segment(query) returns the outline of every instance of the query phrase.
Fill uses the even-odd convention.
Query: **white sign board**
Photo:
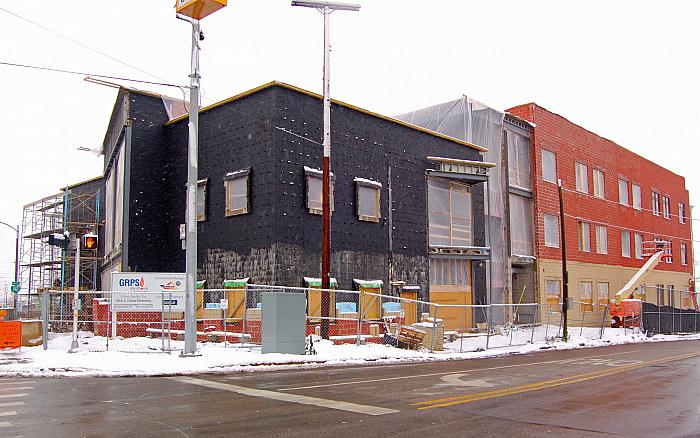
[[[182,273],[122,272],[112,272],[112,312],[164,312],[174,311],[181,312],[185,310],[185,288],[186,274]]]

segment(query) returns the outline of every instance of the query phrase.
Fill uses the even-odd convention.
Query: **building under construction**
[[[47,289],[69,289],[75,287],[75,248],[72,244],[65,250],[48,244],[49,235],[67,233],[71,236],[89,233],[94,233],[100,238],[103,231],[101,227],[104,216],[104,181],[101,176],[93,179],[65,187],[59,193],[39,199],[24,206],[21,226],[20,263],[21,295],[27,295],[27,303],[34,303],[33,296]],[[99,271],[101,256],[99,247],[95,250],[81,250],[79,276],[80,290],[99,290]]]

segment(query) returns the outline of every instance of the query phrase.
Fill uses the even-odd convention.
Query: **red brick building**
[[[612,298],[647,260],[642,249],[657,238],[671,243],[670,257],[660,263],[638,290],[638,295],[646,301],[687,308],[691,306],[690,296],[687,292],[693,269],[689,197],[684,178],[534,103],[513,107],[508,112],[535,124],[532,137],[535,210],[535,238],[537,261],[538,298],[541,302],[557,300],[562,288],[560,223],[557,179],[562,181],[565,218],[566,248],[569,277],[569,296],[578,301],[592,304],[574,307],[598,311],[607,300]]]

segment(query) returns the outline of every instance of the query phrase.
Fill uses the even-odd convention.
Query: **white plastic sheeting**
[[[491,286],[490,301],[494,303],[507,302],[505,262],[507,258],[505,241],[504,194],[505,194],[502,167],[501,169],[504,113],[466,96],[459,99],[396,116],[397,119],[487,148],[483,154],[484,160],[498,165],[489,170],[488,187],[488,205],[490,205],[490,217],[487,217],[487,244],[491,249],[491,261],[488,267]]]

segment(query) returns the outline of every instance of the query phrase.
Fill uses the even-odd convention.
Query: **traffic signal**
[[[54,233],[49,235],[48,240],[48,244],[51,245],[57,246],[65,250],[67,249],[70,241],[69,238],[69,234],[67,233],[62,234],[58,233]]]
[[[96,250],[98,247],[98,236],[94,234],[86,234],[82,236],[81,241],[81,245],[82,249],[91,250]]]

